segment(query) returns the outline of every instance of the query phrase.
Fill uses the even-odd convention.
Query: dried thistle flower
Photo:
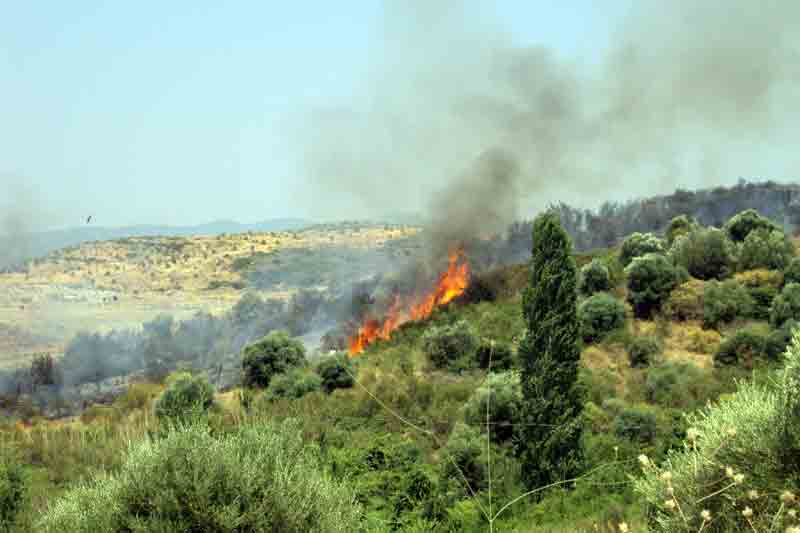
[[[783,491],[780,496],[780,500],[785,504],[790,504],[794,502],[795,500],[795,496],[792,492],[788,491]]]
[[[669,499],[664,502],[664,506],[669,510],[671,510],[675,509],[676,505],[676,501],[673,499]]]
[[[753,510],[748,506],[749,507],[745,507],[742,511],[742,515],[746,518],[750,518],[753,514]]]
[[[709,510],[705,509],[701,511],[700,515],[704,522],[708,522],[711,518],[711,514]]]
[[[629,532],[629,528],[626,522],[621,522],[618,526],[620,533],[627,533]]]
[[[752,489],[747,492],[747,496],[750,500],[754,500],[758,499],[759,495],[758,491],[753,489]]]

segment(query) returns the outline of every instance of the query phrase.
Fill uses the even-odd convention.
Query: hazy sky
[[[420,200],[441,189],[485,150],[498,148],[508,152],[524,176],[508,178],[505,193],[518,210],[517,192],[543,200],[605,199],[667,191],[677,185],[694,186],[735,182],[739,175],[784,180],[800,166],[797,149],[800,11],[795,0],[776,0],[765,7],[751,0],[661,1],[500,1],[414,0],[311,2],[91,1],[76,2],[7,2],[0,18],[0,205],[27,212],[30,226],[74,225],[91,213],[98,225],[193,224],[227,217],[246,222],[278,217],[352,218],[390,211],[424,210]],[[464,195],[474,203],[478,185]]]
[[[370,65],[380,64],[386,41],[383,29],[382,1],[306,2],[84,2],[12,2],[5,5],[0,20],[0,195],[9,203],[29,203],[38,216],[52,224],[70,224],[91,213],[103,225],[150,223],[189,224],[227,217],[245,221],[288,216],[315,217],[314,188],[304,183],[295,134],[289,142],[286,133],[311,110],[342,109],[358,103],[368,90]],[[624,5],[605,1],[602,13],[589,1],[493,1],[475,5],[495,21],[520,45],[544,43],[567,57],[598,58]],[[358,215],[343,204],[342,217]],[[399,45],[414,48],[414,42]]]

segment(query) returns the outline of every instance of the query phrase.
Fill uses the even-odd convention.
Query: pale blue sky
[[[30,209],[50,224],[72,224],[91,213],[102,226],[147,223],[190,224],[228,217],[245,222],[284,216],[315,217],[314,191],[304,187],[294,145],[284,134],[298,118],[315,109],[345,109],[357,104],[368,90],[370,66],[380,63],[385,42],[382,23],[383,7],[380,1],[304,2],[230,2],[174,1],[103,2],[86,0],[78,2],[7,2],[0,12],[0,196],[19,204],[18,185],[25,185]],[[593,63],[601,58],[626,2],[603,2],[602,10],[592,1],[507,1],[472,3],[483,14],[471,16],[493,18],[515,45],[545,44],[565,59]],[[342,205],[342,218],[358,215]]]

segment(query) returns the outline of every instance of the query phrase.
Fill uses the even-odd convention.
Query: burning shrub
[[[708,327],[716,328],[722,323],[728,323],[738,318],[744,318],[752,315],[755,303],[747,290],[733,279],[722,282],[712,281],[706,285],[703,298],[704,302],[704,324]]]
[[[669,255],[676,266],[683,267],[693,277],[704,280],[725,278],[731,273],[734,262],[733,246],[724,232],[716,228],[706,228],[692,231],[677,238],[670,248]]]
[[[582,294],[589,296],[595,293],[611,290],[611,282],[609,268],[600,260],[595,258],[588,264],[581,268],[579,280],[578,289]]]
[[[266,390],[265,397],[269,402],[279,398],[298,399],[309,393],[315,392],[320,390],[322,385],[322,379],[316,374],[300,368],[294,368],[286,372],[274,376]]]
[[[466,321],[461,320],[449,325],[439,326],[428,329],[423,335],[422,339],[423,349],[434,366],[438,368],[445,368],[458,359],[472,356],[478,347],[478,338]]]
[[[660,355],[663,349],[662,343],[655,336],[636,336],[631,338],[626,348],[628,353],[630,365],[632,367],[646,367],[651,365]]]
[[[623,267],[627,267],[634,259],[650,253],[660,253],[664,252],[664,244],[662,240],[652,233],[643,233],[635,232],[625,239],[622,243],[619,260]]]
[[[7,525],[10,531],[15,523],[20,512],[26,503],[28,486],[28,481],[25,471],[12,449],[4,448],[0,450],[0,530],[4,530]]]
[[[766,355],[767,341],[767,337],[768,333],[761,327],[754,325],[738,330],[730,336],[724,339],[715,353],[713,357],[715,365],[720,366],[741,364],[747,368],[751,368],[755,360],[759,359]]]
[[[800,283],[788,283],[782,290],[773,303],[770,314],[770,321],[774,328],[781,327],[787,320],[800,320]]]
[[[656,311],[660,309],[663,302],[668,298],[670,293],[680,281],[680,275],[676,268],[664,255],[652,253],[635,259],[625,269],[628,279],[628,299],[633,306],[635,315],[640,318],[649,318]]]
[[[768,231],[781,230],[778,226],[770,220],[762,216],[755,209],[749,209],[739,213],[733,217],[725,224],[723,228],[733,242],[743,242],[750,233],[759,229],[764,229]]]
[[[705,282],[700,280],[692,279],[678,286],[672,290],[664,308],[665,314],[672,319],[680,321],[687,320],[698,320],[703,318],[704,308],[703,295],[705,286]]]
[[[514,425],[519,421],[520,413],[520,403],[522,396],[519,373],[513,372],[505,372],[500,374],[489,373],[486,382],[478,388],[468,401],[465,407],[465,421],[475,427],[485,427],[487,419],[487,401],[488,403],[488,415],[492,430],[492,441],[497,442],[506,442],[514,435]]]
[[[274,331],[256,343],[244,348],[242,364],[243,370],[243,385],[249,387],[266,388],[274,375],[285,372],[294,367],[303,365],[305,361],[305,348],[301,342],[290,337],[286,331]]]
[[[349,358],[346,354],[336,354],[336,355],[325,357],[317,364],[315,370],[321,379],[321,386],[326,393],[331,393],[333,390],[353,387],[354,381],[353,374],[356,372]]]
[[[592,296],[582,302],[578,308],[578,318],[581,328],[581,333],[585,341],[592,342],[602,337],[609,332],[623,326],[625,318],[625,307],[621,301],[607,293],[600,293]]]
[[[214,387],[210,384],[205,376],[194,376],[188,373],[182,372],[170,377],[168,386],[159,397],[155,404],[155,413],[158,418],[166,420],[179,420],[197,414],[203,413],[210,409],[214,402]]]
[[[671,220],[667,228],[666,233],[667,245],[672,246],[677,237],[688,234],[696,230],[699,226],[697,222],[693,217],[686,215],[679,215]]]
[[[482,339],[476,351],[476,357],[479,368],[488,369],[491,357],[491,369],[499,371],[509,370],[516,365],[515,356],[513,349],[509,344],[492,340]]]
[[[739,268],[743,270],[762,268],[774,270],[782,270],[788,266],[795,253],[794,246],[782,230],[769,230],[761,228],[751,231],[741,244],[739,252]]]

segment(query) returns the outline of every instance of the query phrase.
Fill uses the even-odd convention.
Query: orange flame
[[[470,271],[463,249],[459,248],[452,251],[449,255],[449,265],[447,270],[440,275],[436,285],[428,294],[413,299],[404,311],[400,296],[396,294],[384,320],[380,321],[373,318],[368,318],[355,334],[349,338],[349,352],[351,356],[363,352],[368,345],[379,339],[385,340],[390,338],[392,332],[406,322],[427,319],[436,307],[447,304],[464,292],[468,286]]]

